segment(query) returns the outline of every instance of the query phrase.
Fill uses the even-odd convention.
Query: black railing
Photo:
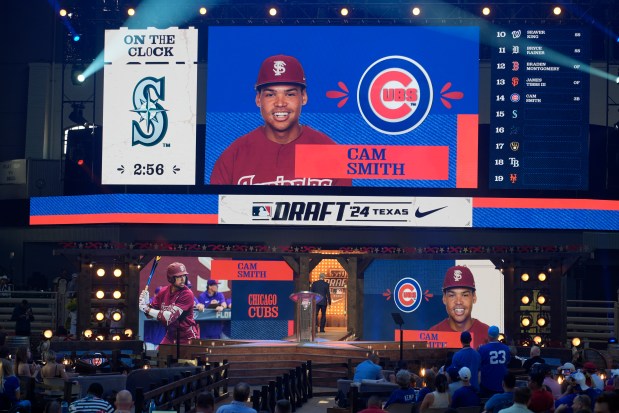
[[[294,412],[311,398],[313,393],[312,379],[312,363],[309,359],[308,361],[295,368],[271,381],[266,385],[262,385],[260,389],[255,389],[251,397],[252,406],[257,411],[264,411],[273,412],[275,407],[276,401],[283,399],[288,400],[291,404],[293,413]]]

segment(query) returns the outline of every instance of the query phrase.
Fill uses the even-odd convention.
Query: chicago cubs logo
[[[389,56],[380,59],[371,64],[365,71],[361,77],[357,91],[357,100],[360,113],[369,126],[382,133],[392,135],[404,134],[416,128],[424,121],[432,106],[433,92],[431,81],[429,75],[421,65],[412,59],[402,56]]]
[[[421,303],[423,294],[419,283],[414,278],[402,278],[396,285],[394,289],[394,301],[398,309],[403,312],[408,313],[415,311]]]
[[[132,98],[133,102],[133,112],[137,113],[140,117],[139,121],[132,121],[132,145],[154,146],[162,140],[167,132],[168,124],[167,110],[159,103],[165,99],[165,77],[157,79],[152,77],[147,77],[140,80],[135,87]]]

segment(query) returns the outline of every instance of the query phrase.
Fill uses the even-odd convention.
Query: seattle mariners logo
[[[412,59],[402,56],[389,56],[380,59],[371,64],[363,74],[360,80],[357,92],[357,99],[360,112],[366,122],[375,130],[390,135],[397,135],[406,133],[416,128],[424,121],[432,106],[433,94],[432,84],[429,75],[421,65]]]
[[[414,278],[402,278],[396,285],[394,289],[394,301],[398,309],[403,312],[408,313],[415,311],[421,303],[423,294],[419,283]]]
[[[132,145],[154,146],[162,140],[167,132],[168,124],[167,110],[159,103],[165,99],[165,77],[157,79],[152,77],[146,77],[139,81],[135,87],[133,94],[133,112],[137,113],[140,117],[139,121],[132,121]]]

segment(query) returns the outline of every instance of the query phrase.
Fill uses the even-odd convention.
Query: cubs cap
[[[261,65],[255,86],[255,90],[267,84],[282,83],[286,83],[297,84],[306,87],[306,80],[303,68],[298,60],[292,56],[282,55],[277,55],[266,58]]]
[[[488,330],[488,336],[492,338],[496,338],[498,337],[500,332],[498,327],[493,325],[494,326],[490,326]]]
[[[460,379],[465,380],[470,380],[471,376],[471,372],[469,368],[467,367],[462,367],[458,372]]]
[[[454,266],[449,268],[446,272],[443,284],[443,291],[451,288],[469,288],[475,290],[475,283],[473,275],[469,268],[464,266]]]
[[[217,280],[209,279],[207,282],[207,286],[214,285],[219,285],[219,282]]]
[[[179,262],[173,262],[168,266],[167,271],[167,276],[168,278],[173,277],[184,275],[188,275],[185,265]]]

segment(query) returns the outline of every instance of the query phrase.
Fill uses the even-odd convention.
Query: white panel
[[[104,98],[102,168],[102,184],[141,185],[195,185],[196,143],[197,30],[193,28],[185,29],[172,28],[160,30],[151,28],[144,30],[121,29],[106,31],[105,46]]]

